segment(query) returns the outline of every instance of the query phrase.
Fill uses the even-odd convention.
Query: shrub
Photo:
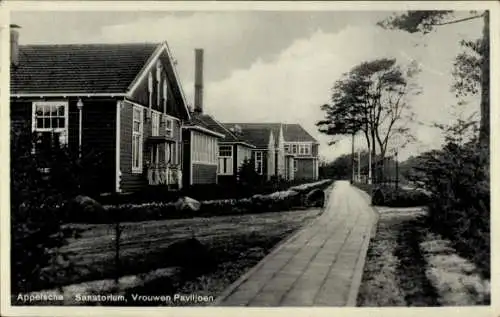
[[[26,292],[35,290],[46,281],[56,278],[51,274],[64,274],[71,269],[67,258],[56,254],[54,250],[63,245],[68,237],[73,236],[75,232],[62,229],[66,201],[81,191],[76,177],[73,172],[79,167],[71,158],[66,149],[55,145],[44,155],[32,155],[32,145],[37,141],[28,133],[30,127],[17,125],[11,132],[11,288],[12,292]],[[58,269],[44,270],[43,267],[50,267]],[[49,168],[48,172],[41,168]]]
[[[372,195],[372,205],[377,206],[400,207],[410,207],[423,206],[428,204],[430,196],[425,193],[419,190],[408,190],[388,185],[381,185],[374,188]]]
[[[464,256],[476,263],[486,277],[490,276],[490,189],[488,169],[488,158],[482,155],[482,151],[489,151],[480,147],[476,137],[464,142],[463,133],[469,123],[460,122],[448,129],[447,143],[442,150],[427,152],[419,157],[420,165],[415,168],[412,176],[413,180],[431,193],[431,200],[429,206],[429,221],[435,230],[454,241],[456,249]]]
[[[67,222],[84,223],[112,223],[118,220],[123,222],[146,221],[164,219],[173,219],[199,217],[207,217],[255,213],[274,212],[305,207],[305,197],[311,190],[318,189],[324,189],[332,183],[331,179],[296,187],[289,190],[280,191],[265,195],[260,194],[256,194],[250,197],[237,199],[225,199],[201,201],[201,205],[200,210],[196,211],[187,210],[185,211],[177,210],[175,202],[157,202],[138,204],[127,204],[111,205],[105,206],[105,212],[97,214],[89,214],[83,213],[75,214],[71,214],[65,219]]]

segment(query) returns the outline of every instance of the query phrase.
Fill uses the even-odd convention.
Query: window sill
[[[132,174],[142,174],[143,172],[143,170],[141,169],[132,169]]]

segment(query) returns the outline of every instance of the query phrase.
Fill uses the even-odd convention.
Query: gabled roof
[[[211,116],[207,114],[196,114],[196,119],[204,125],[209,129],[224,135],[224,139],[220,142],[227,143],[239,143],[247,145],[249,147],[256,147],[243,137],[243,135],[240,135],[228,129],[228,128]]]
[[[141,44],[78,44],[56,45],[27,45],[19,47],[19,66],[11,69],[11,94],[34,93],[80,93],[85,94],[126,93],[130,85],[138,75],[160,44],[153,44],[149,43]]]
[[[260,148],[268,148],[270,133],[272,130],[275,141],[277,144],[281,125],[283,129],[283,134],[285,142],[312,142],[317,143],[317,140],[310,135],[300,124],[272,123],[224,123],[225,126],[229,128],[237,126],[241,128],[243,136],[251,143]]]
[[[208,134],[221,138],[225,139],[226,135],[212,128],[210,124],[208,124],[205,115],[196,112],[192,112],[190,115],[190,119],[188,120],[184,126],[184,128],[197,130],[206,134]]]

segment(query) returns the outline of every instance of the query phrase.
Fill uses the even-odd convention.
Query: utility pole
[[[396,189],[398,189],[399,177],[399,170],[398,157],[398,153],[396,149],[395,156],[395,164],[396,166],[395,171],[396,169],[395,181]]]
[[[368,148],[368,184],[371,184],[372,182],[372,170],[371,151],[369,147]]]
[[[354,160],[354,137],[355,135],[353,131],[352,136],[352,145],[351,162],[352,173],[351,178],[351,184],[355,183],[354,182],[355,173]]]
[[[359,183],[361,180],[361,173],[360,175],[361,169],[361,163],[360,165],[361,161],[360,150],[358,147],[358,158],[357,167],[358,171],[357,180]]]

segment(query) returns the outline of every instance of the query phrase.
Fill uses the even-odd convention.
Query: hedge
[[[424,206],[428,204],[430,200],[430,196],[424,192],[419,190],[409,190],[388,185],[382,185],[374,188],[372,192],[372,205],[376,206],[399,207],[411,207]]]
[[[293,186],[299,186],[310,183],[310,180],[302,180],[298,179],[291,181],[280,179],[273,179],[260,182],[253,184],[246,184],[230,182],[215,184],[207,184],[193,185],[185,187],[180,190],[171,190],[166,186],[149,186],[137,192],[124,194],[112,194],[92,197],[103,205],[135,204],[141,204],[151,202],[174,202],[185,195],[199,201],[208,200],[213,200],[238,199],[250,197],[259,194],[269,194],[274,192],[286,190]]]
[[[318,182],[296,186],[284,191],[280,191],[266,195],[257,194],[247,198],[237,199],[211,200],[202,201],[199,211],[183,210],[179,210],[176,206],[176,202],[155,202],[139,204],[124,204],[104,206],[104,210],[85,210],[84,212],[72,213],[66,213],[66,222],[79,223],[112,223],[117,221],[122,222],[131,222],[157,220],[164,219],[173,219],[199,217],[207,217],[256,213],[275,212],[305,207],[305,198],[308,193],[315,189],[326,189],[332,182],[332,180],[324,180]]]

